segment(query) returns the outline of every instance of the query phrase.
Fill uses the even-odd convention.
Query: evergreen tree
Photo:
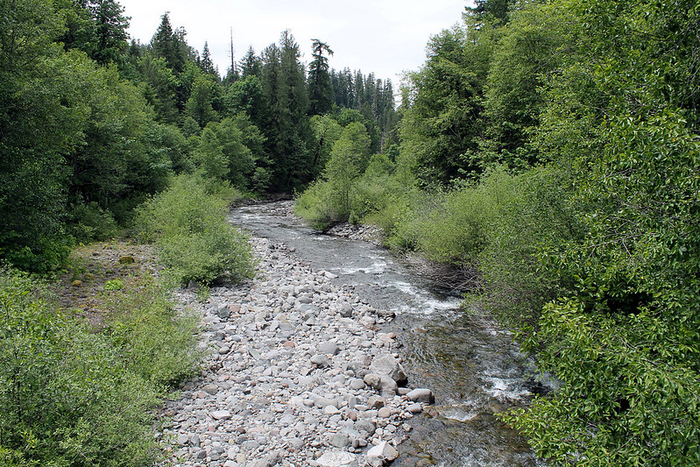
[[[218,72],[213,63],[209,49],[208,42],[205,41],[204,47],[199,63],[200,68],[205,74],[210,76],[215,78],[218,82],[220,78]]]
[[[487,75],[492,43],[482,38],[480,30],[456,28],[445,30],[431,39],[429,46],[429,58],[421,71],[409,75],[410,84],[413,88],[413,99],[404,110],[404,116],[401,124],[402,152],[422,182],[427,185],[447,185],[454,179],[464,177],[474,177],[484,169],[478,152],[485,124],[483,116],[483,88]]]
[[[97,47],[93,57],[98,63],[119,62],[123,53],[128,47],[127,39],[128,35],[126,31],[129,25],[129,18],[125,16],[123,7],[115,0],[96,0],[89,3],[91,12],[97,27]]]
[[[141,85],[142,92],[150,105],[152,105],[156,113],[156,117],[160,122],[173,124],[177,122],[179,114],[176,102],[176,97],[178,82],[172,70],[168,68],[164,58],[155,58],[152,53],[148,52],[138,62],[139,79],[142,80]]]
[[[160,24],[151,41],[151,46],[156,56],[165,58],[168,65],[176,74],[182,73],[185,69],[186,63],[194,57],[192,49],[187,44],[185,39],[186,33],[183,28],[178,28],[174,31],[170,21],[168,11],[162,15]]]
[[[212,105],[215,98],[217,89],[217,83],[208,75],[199,74],[194,80],[190,96],[186,103],[185,114],[187,117],[191,118],[202,128],[206,127],[209,122],[218,121],[219,117],[217,112]]]
[[[271,157],[273,174],[272,181],[273,189],[287,191],[302,185],[310,180],[312,169],[311,155],[308,148],[311,135],[308,117],[308,94],[304,66],[300,62],[300,54],[298,45],[289,31],[284,31],[281,37],[279,46],[272,44],[263,51],[262,85],[269,100],[270,117],[269,122],[262,130],[267,138],[268,153]]]
[[[255,76],[260,77],[262,69],[262,60],[256,55],[254,50],[251,45],[243,58],[239,63],[241,74],[241,78],[244,79],[250,76]]]
[[[309,115],[319,115],[327,113],[331,110],[334,98],[330,75],[328,71],[328,59],[323,52],[333,55],[333,52],[328,45],[316,39],[312,39],[313,59],[309,65],[309,98],[310,104]]]

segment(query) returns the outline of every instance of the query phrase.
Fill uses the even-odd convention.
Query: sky
[[[311,39],[318,39],[328,44],[334,53],[329,62],[331,67],[340,70],[346,67],[353,71],[360,70],[365,74],[373,72],[378,79],[391,79],[397,89],[403,71],[417,71],[425,62],[425,47],[431,36],[460,22],[465,5],[471,4],[471,0],[346,0],[340,1],[324,0],[119,0],[127,16],[131,16],[129,32],[131,38],[148,44],[160,23],[162,15],[169,10],[172,27],[185,27],[187,43],[201,52],[207,42],[214,62],[223,77],[231,63],[230,55],[231,33],[233,29],[234,53],[236,61],[240,60],[252,45],[257,55],[270,44],[279,42],[281,32],[288,28],[299,44],[304,63],[311,61]]]

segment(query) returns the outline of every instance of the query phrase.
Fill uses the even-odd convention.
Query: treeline
[[[300,190],[320,173],[327,157],[326,122],[361,124],[369,136],[373,152],[396,142],[394,128],[397,122],[391,82],[357,72],[329,70],[330,47],[319,40],[312,41],[312,61],[303,64],[300,47],[289,31],[283,32],[279,41],[257,54],[252,49],[221,78],[211,59],[206,43],[201,54],[187,43],[185,29],[172,26],[166,12],[150,43],[128,42],[128,19],[117,0],[74,1],[68,0],[0,1],[3,23],[0,33],[0,259],[28,271],[45,272],[61,266],[74,242],[108,238],[131,222],[134,208],[168,186],[173,175],[198,172],[208,179],[232,185],[244,193],[259,195]]]
[[[424,67],[410,74],[402,93],[399,152],[373,155],[362,136],[346,129],[331,149],[330,160],[320,179],[297,200],[297,211],[321,228],[338,221],[371,222],[383,227],[388,245],[401,250],[412,250],[461,272],[470,298],[488,309],[515,331],[524,348],[537,356],[539,368],[556,376],[562,384],[553,394],[537,398],[529,408],[503,415],[503,419],[527,435],[538,454],[558,465],[697,465],[700,460],[700,249],[700,121],[698,111],[700,100],[700,19],[696,2],[569,0],[534,1],[478,0],[475,7],[467,9],[461,24],[432,37]]]

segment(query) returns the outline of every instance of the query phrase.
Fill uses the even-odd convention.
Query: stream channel
[[[351,285],[361,299],[375,308],[394,311],[396,317],[386,329],[397,333],[404,368],[408,374],[410,387],[429,387],[435,395],[435,407],[410,420],[412,428],[408,440],[399,446],[400,457],[391,465],[404,467],[421,465],[454,466],[536,466],[545,465],[538,460],[524,439],[497,419],[494,414],[527,403],[543,386],[535,380],[535,368],[512,341],[511,335],[482,314],[459,310],[460,298],[442,293],[425,280],[413,273],[403,261],[386,250],[366,242],[324,235],[286,214],[291,208],[291,201],[240,207],[233,210],[230,216],[232,222],[258,236],[293,247],[300,259],[306,262],[315,270],[326,270],[338,276],[334,283]]]

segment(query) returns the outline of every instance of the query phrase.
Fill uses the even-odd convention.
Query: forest
[[[313,38],[307,64],[291,30],[260,52],[251,49],[221,77],[204,43],[201,53],[186,42],[186,33],[164,14],[148,45],[128,40],[128,17],[116,0],[0,0],[0,413],[0,462],[10,465],[148,464],[158,459],[147,414],[168,385],[190,375],[197,362],[191,316],[176,316],[165,298],[168,287],[193,281],[237,280],[252,275],[251,256],[243,234],[227,225],[223,216],[234,198],[295,195],[297,214],[321,230],[343,221],[380,226],[386,246],[401,254],[417,254],[451,272],[452,286],[465,294],[465,304],[486,308],[559,384],[556,391],[536,398],[527,408],[501,413],[501,420],[527,436],[537,455],[555,465],[700,465],[700,44],[700,4],[691,0],[475,0],[456,25],[431,37],[424,66],[407,74],[399,89],[369,72],[329,69],[332,45]],[[173,272],[170,285],[142,278],[141,295],[114,298],[115,314],[99,333],[34,294],[38,286],[66,267],[72,248],[126,233],[155,244]],[[149,339],[147,329],[164,329],[162,343]]]

